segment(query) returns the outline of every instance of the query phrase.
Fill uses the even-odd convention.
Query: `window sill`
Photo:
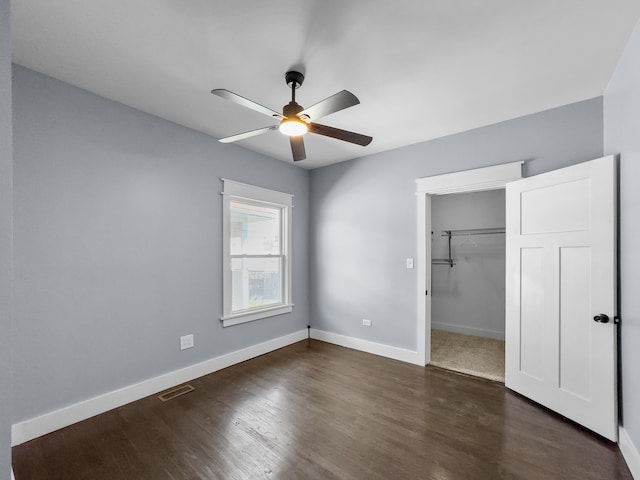
[[[250,312],[234,314],[220,318],[224,327],[227,327],[260,319],[283,314],[292,312],[293,304],[289,305],[280,305],[259,310],[255,310]]]

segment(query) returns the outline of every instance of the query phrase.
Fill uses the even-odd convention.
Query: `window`
[[[261,188],[224,179],[223,222],[223,326],[229,326],[292,311],[290,282],[291,270],[291,219],[292,195]]]

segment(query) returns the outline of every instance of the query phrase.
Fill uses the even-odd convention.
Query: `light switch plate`
[[[413,269],[414,267],[414,259],[412,258],[407,258],[406,261],[406,268],[409,269]]]

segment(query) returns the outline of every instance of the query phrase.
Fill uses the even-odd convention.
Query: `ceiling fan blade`
[[[225,89],[215,89],[211,91],[211,93],[220,97],[238,104],[268,116],[280,119],[286,118],[282,114],[259,104]]]
[[[303,136],[290,136],[290,141],[293,157],[294,162],[306,159],[306,155],[304,143]]]
[[[306,116],[313,120],[329,115],[360,103],[357,97],[353,94],[345,90],[344,90],[315,104],[299,113],[298,114],[299,117]]]
[[[266,133],[270,131],[278,129],[277,124],[272,126],[266,127],[249,131],[231,136],[219,139],[219,142],[224,143],[229,143],[241,140],[262,134]]]
[[[373,139],[372,137],[353,132],[314,123],[309,124],[309,132],[330,137],[333,138],[363,146],[369,145]]]

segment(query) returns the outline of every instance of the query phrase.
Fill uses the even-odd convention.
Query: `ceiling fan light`
[[[282,134],[289,136],[297,136],[304,135],[308,130],[307,124],[299,120],[291,119],[285,119],[280,123],[279,130]]]

